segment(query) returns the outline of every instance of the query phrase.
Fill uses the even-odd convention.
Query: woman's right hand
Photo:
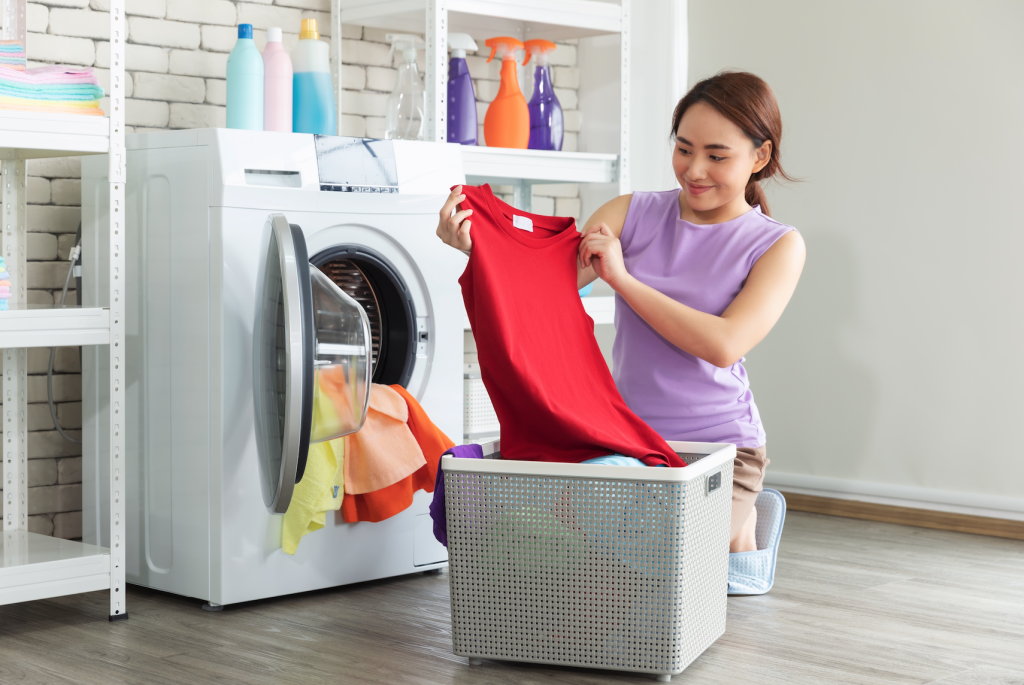
[[[454,188],[439,213],[440,217],[436,234],[445,243],[468,254],[471,250],[472,246],[470,235],[471,222],[468,218],[474,213],[472,209],[456,211],[457,207],[466,197],[462,192],[462,185]]]

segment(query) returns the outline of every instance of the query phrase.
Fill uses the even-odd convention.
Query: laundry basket
[[[477,664],[482,658],[652,673],[664,681],[681,672],[725,631],[733,461],[736,451],[734,445],[669,442],[689,465],[685,468],[632,467],[501,460],[496,442],[485,447],[485,460],[444,457],[453,651]]]

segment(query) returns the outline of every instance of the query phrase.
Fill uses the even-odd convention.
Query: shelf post
[[[113,621],[127,619],[124,553],[126,533],[124,485],[126,481],[125,428],[120,410],[124,399],[120,392],[125,386],[125,371],[123,367],[125,334],[125,283],[119,279],[125,272],[124,242],[124,214],[120,210],[125,208],[126,154],[124,127],[124,76],[125,54],[124,0],[110,0],[110,126],[108,163],[110,236],[109,241],[109,292],[110,340],[109,347],[110,391],[110,473],[110,600],[109,619]]]
[[[619,196],[631,193],[630,172],[630,102],[631,34],[630,30],[631,16],[630,8],[631,0],[621,0],[621,10],[620,58],[621,62],[620,80],[620,145],[618,167]]]
[[[513,184],[513,206],[518,209],[525,212],[532,212],[532,195],[533,183],[526,179],[522,179]]]
[[[28,526],[27,431],[27,349],[3,349],[3,410],[2,447],[4,507],[3,523],[5,532],[26,531]],[[3,254],[12,284],[9,305],[19,307],[27,303],[27,269],[26,262],[27,228],[26,223],[27,169],[25,160],[7,160],[2,162],[2,210]],[[9,26],[5,23],[10,11],[11,0],[5,0],[4,7],[5,22],[4,33],[6,37]]]
[[[340,0],[331,0],[331,68],[335,90],[337,114],[337,128],[336,135],[342,136],[342,109],[343,101],[342,62],[342,32]]]
[[[424,141],[445,142],[447,133],[447,104],[446,100],[447,90],[447,63],[448,59],[447,38],[448,28],[447,24],[448,16],[447,0],[426,0],[426,30],[425,34],[426,52],[426,104]]]
[[[24,45],[27,37],[26,33],[27,21],[27,6],[25,0],[3,0],[3,21],[2,40],[15,40],[19,41]]]

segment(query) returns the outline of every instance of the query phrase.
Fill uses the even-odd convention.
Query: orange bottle
[[[516,58],[516,53],[524,48],[524,43],[512,37],[495,37],[485,41],[486,45],[491,48],[491,53],[487,61],[489,62],[497,55],[502,61],[499,91],[487,110],[484,122],[484,136],[486,146],[524,149],[528,147],[530,132],[530,120],[528,106],[518,84]]]

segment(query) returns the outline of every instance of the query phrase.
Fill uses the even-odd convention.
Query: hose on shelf
[[[52,381],[56,350],[56,347],[51,347],[50,352],[47,375],[47,391],[49,408],[52,420],[58,432],[65,440],[78,444],[82,444],[82,440],[74,438],[66,433],[58,421],[56,406],[53,397]],[[70,263],[60,299],[60,307],[64,306],[70,280],[73,274],[75,265],[81,252],[80,243],[80,232],[75,245],[70,254]]]

